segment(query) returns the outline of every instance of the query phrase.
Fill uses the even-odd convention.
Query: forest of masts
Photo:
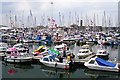
[[[83,26],[93,26],[93,27],[97,26],[108,27],[118,27],[118,22],[116,21],[114,26],[113,25],[113,16],[112,18],[110,14],[106,14],[106,13],[104,10],[102,16],[100,16],[101,15],[95,13],[89,17],[87,14],[83,17],[82,14],[77,14],[77,12],[73,12],[74,15],[72,15],[72,12],[69,12],[69,15],[67,17],[63,14],[60,12],[58,12],[58,17],[60,18],[56,19],[55,19],[56,17],[55,16],[51,17],[48,16],[44,14],[39,17],[37,17],[34,15],[33,14],[33,13],[30,9],[29,16],[25,16],[24,13],[25,15],[24,10],[21,15],[17,15],[12,13],[12,12],[11,10],[9,14],[6,14],[5,22],[6,26],[8,26],[14,28],[26,28],[40,26],[44,26],[44,27],[53,25],[58,24],[56,25],[61,27],[65,26],[68,27],[73,24],[80,26],[80,21],[83,20]],[[40,21],[37,20],[40,19]],[[101,17],[101,19],[99,18]]]

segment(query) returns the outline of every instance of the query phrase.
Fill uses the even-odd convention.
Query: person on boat
[[[70,59],[71,57],[72,59],[76,57],[75,56],[72,52],[70,55]]]
[[[63,58],[64,58],[68,57],[66,55],[66,51],[64,47],[63,50]]]
[[[71,53],[70,58],[70,59],[74,60],[75,56],[73,53]]]
[[[71,54],[67,55],[67,64],[69,62],[71,58],[70,59],[70,55]]]
[[[59,62],[62,63],[63,63],[63,57],[61,56],[59,56]]]
[[[73,61],[74,60],[70,59],[69,66],[70,69],[73,69]]]

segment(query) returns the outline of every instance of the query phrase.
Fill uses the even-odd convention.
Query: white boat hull
[[[40,61],[42,63],[46,66],[50,67],[59,68],[66,69],[64,68],[69,69],[69,64],[56,62],[52,62]]]
[[[92,54],[92,52],[88,53],[84,53],[86,54],[80,53],[77,54],[78,58],[84,58]]]
[[[25,62],[32,61],[32,57],[20,58],[14,58],[6,57],[5,56],[4,61],[8,62],[19,63]]]
[[[113,67],[109,66],[103,66],[105,65],[102,66],[98,64],[95,60],[97,58],[91,58],[89,61],[84,63],[84,65],[90,69],[98,70],[111,71],[115,72],[119,72],[119,70],[118,63],[116,63],[114,67],[112,66]],[[101,60],[100,57],[99,59]],[[108,62],[107,61],[107,63],[108,63]]]
[[[108,71],[119,72],[119,69],[110,67],[105,68],[107,67],[98,66],[90,65],[85,64],[85,66],[89,68],[89,69],[100,70]]]

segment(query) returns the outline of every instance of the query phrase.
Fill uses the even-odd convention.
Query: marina
[[[55,0],[44,2],[45,1],[32,2],[26,1],[14,2],[2,2],[2,23],[0,23],[0,60],[2,68],[2,80],[10,79],[14,80],[15,79],[40,79],[38,80],[47,79],[90,79],[94,80],[111,79],[120,79],[120,23],[118,18],[119,14],[119,4],[116,2],[110,2],[110,5],[103,2],[83,2],[77,1],[79,2],[63,1],[53,1]],[[118,5],[118,9],[114,8]],[[113,7],[110,6],[115,6]]]
[[[120,74],[115,72],[116,73],[111,72],[101,71],[98,70],[96,73],[96,75],[93,70],[90,70],[84,66],[84,63],[88,61],[90,59],[96,55],[94,54],[93,54],[89,56],[84,59],[78,59],[76,55],[75,58],[75,63],[76,69],[75,67],[72,71],[61,69],[56,69],[49,67],[46,66],[39,62],[39,60],[41,57],[42,56],[37,56],[33,58],[38,60],[33,60],[32,62],[19,64],[11,63],[7,63],[4,61],[2,61],[2,66],[3,74],[2,72],[3,78],[3,79],[5,78],[90,78],[95,79],[100,78],[98,77],[102,75],[100,74],[104,74],[104,77],[111,78],[109,77],[115,78],[119,78],[120,76]],[[109,59],[108,61],[114,62],[114,58],[117,57],[118,52],[119,48],[118,50],[119,45],[118,47],[114,46],[114,47],[107,46],[106,48],[110,51]],[[80,48],[80,46],[78,46],[75,44],[70,46],[69,45],[70,50],[76,54],[77,54],[77,53]],[[28,45],[32,47],[31,48],[30,50],[33,50],[37,48],[39,43],[33,43]],[[95,45],[91,48],[95,51],[98,51],[94,48],[98,46],[99,45]],[[8,73],[9,69],[13,70],[10,74]],[[20,76],[21,71],[25,76]],[[82,74],[84,76],[76,75],[78,74]],[[46,46],[49,47],[54,47],[52,46]],[[29,73],[35,73],[33,74],[35,75],[31,74]],[[41,74],[41,76],[39,75],[37,74]],[[17,76],[12,76],[15,75]],[[114,51],[114,55],[113,53]],[[32,75],[32,77],[30,76]],[[77,76],[74,76],[75,75]]]

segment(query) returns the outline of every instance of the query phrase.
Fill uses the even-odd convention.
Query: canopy
[[[40,46],[34,51],[37,52],[45,46]]]
[[[40,40],[41,38],[42,37],[38,36],[34,39],[36,40]]]
[[[59,52],[53,49],[49,48],[48,50],[48,54],[49,54],[53,55],[58,56]]]
[[[16,51],[16,48],[8,48],[7,51]]]
[[[117,65],[110,62],[104,60],[100,58],[96,58],[96,63],[97,61],[98,65],[103,66],[111,67],[115,67]]]

